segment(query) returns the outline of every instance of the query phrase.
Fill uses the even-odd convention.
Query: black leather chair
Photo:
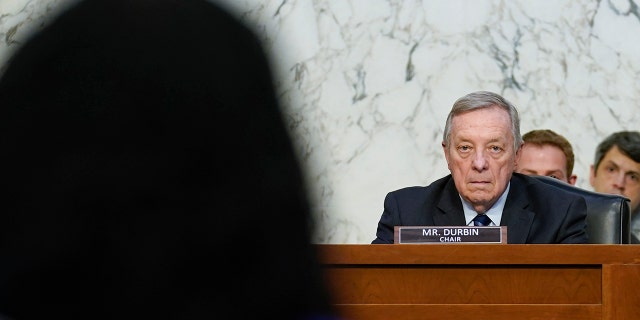
[[[596,244],[630,244],[630,223],[631,219],[630,208],[630,200],[624,196],[594,192],[580,188],[557,179],[545,176],[534,176],[538,179],[546,183],[580,195],[586,200],[587,206],[587,231],[589,239],[589,243]]]

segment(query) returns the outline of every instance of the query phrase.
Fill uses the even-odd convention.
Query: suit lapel
[[[460,198],[454,184],[453,179],[449,179],[443,190],[443,192],[437,205],[438,210],[436,212],[433,217],[435,226],[462,226],[466,225],[466,221]]]
[[[511,244],[525,244],[535,215],[535,213],[527,209],[529,202],[526,196],[526,187],[521,179],[516,178],[512,178],[509,194],[508,194],[502,216],[501,225],[507,225],[507,241]]]

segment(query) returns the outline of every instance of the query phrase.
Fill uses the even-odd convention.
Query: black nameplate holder
[[[394,243],[399,244],[452,244],[459,243],[494,244],[507,244],[507,226],[394,226]]]

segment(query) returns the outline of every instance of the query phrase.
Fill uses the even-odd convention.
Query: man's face
[[[525,142],[521,148],[519,160],[517,161],[516,172],[529,175],[534,175],[549,176],[566,182],[574,186],[578,176],[573,175],[568,177],[566,169],[566,156],[560,148],[550,144],[538,145]]]
[[[477,212],[486,212],[497,200],[505,190],[514,170],[516,162],[516,154],[509,115],[506,111],[497,107],[484,108],[465,113],[454,117],[451,124],[450,140],[443,143],[443,147],[449,170],[451,171],[457,189],[463,198],[471,203]]]
[[[640,204],[640,163],[636,162],[622,153],[616,145],[605,154],[596,171],[593,165],[591,165],[590,176],[590,183],[596,192],[615,194],[619,194],[623,195],[631,200],[631,210],[635,211]]]

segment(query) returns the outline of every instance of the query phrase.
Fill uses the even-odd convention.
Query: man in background
[[[524,143],[520,152],[520,157],[516,166],[516,172],[531,175],[550,176],[575,186],[578,177],[573,173],[574,161],[574,153],[571,143],[563,136],[549,129],[531,130],[522,136]]]
[[[594,190],[598,192],[622,195],[630,199],[631,219],[631,224],[630,228],[631,236],[631,243],[640,243],[640,140],[640,132],[636,131],[620,131],[611,134],[602,141],[596,148],[594,162],[590,167],[590,183]]]

